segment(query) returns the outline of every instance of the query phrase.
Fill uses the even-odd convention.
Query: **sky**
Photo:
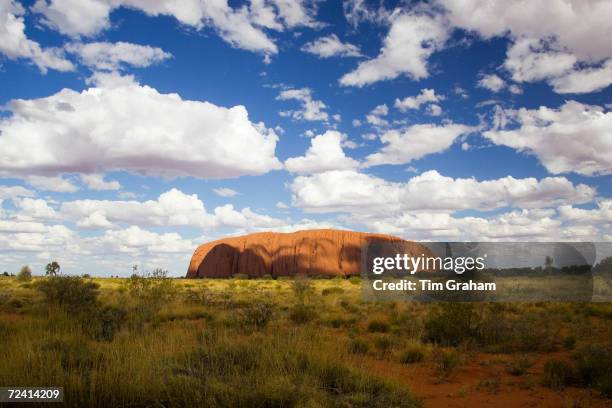
[[[39,275],[50,260],[59,261],[65,274],[130,275],[134,264],[145,270],[161,267],[177,277],[184,274],[195,246],[217,238],[259,231],[291,231],[315,228],[337,228],[392,234],[416,241],[612,241],[612,7],[612,2],[593,0],[448,0],[420,1],[196,0],[42,0],[30,1],[0,0],[0,270],[15,273],[26,263]]]

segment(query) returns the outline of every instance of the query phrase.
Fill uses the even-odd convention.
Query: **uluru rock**
[[[313,276],[351,276],[360,274],[361,252],[365,243],[390,243],[397,251],[417,256],[428,251],[419,244],[387,235],[328,229],[308,230],[288,233],[265,232],[221,239],[200,245],[195,251],[191,259],[186,278],[209,277],[220,278],[231,277],[237,274],[245,274],[251,277],[261,277],[268,275],[273,277],[302,275]]]

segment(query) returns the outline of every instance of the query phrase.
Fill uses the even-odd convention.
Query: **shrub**
[[[241,315],[244,323],[250,326],[260,329],[264,328],[273,317],[274,308],[271,304],[264,302],[256,302],[241,310]]]
[[[361,277],[359,276],[351,276],[349,279],[349,281],[351,284],[358,285],[361,283]]]
[[[292,284],[292,288],[295,295],[297,302],[304,303],[308,297],[312,294],[313,290],[313,286],[311,280],[307,276],[303,275],[297,275],[294,279]]]
[[[577,365],[577,370],[578,380],[583,384],[589,386],[593,386],[602,392],[606,396],[612,396],[612,356],[609,350],[603,347],[595,345],[591,345],[582,348],[575,353]]]
[[[340,294],[344,293],[344,291],[341,287],[335,286],[334,287],[328,288],[323,289],[321,293],[323,296],[327,296],[333,294]]]
[[[354,339],[349,342],[349,346],[348,348],[350,353],[363,355],[368,353],[370,349],[370,346],[368,342],[362,339]]]
[[[553,359],[547,361],[544,366],[543,379],[543,384],[548,387],[557,390],[562,390],[575,379],[575,370],[570,364],[562,360]]]
[[[468,303],[443,303],[437,308],[432,309],[427,318],[424,327],[425,331],[424,336],[424,340],[448,346],[456,346],[467,340],[475,339],[477,334],[478,317],[475,305]]]
[[[30,267],[26,265],[22,266],[22,267],[17,275],[17,280],[21,282],[27,282],[31,281],[32,277],[32,273]]]
[[[304,324],[309,322],[314,319],[317,315],[316,310],[312,306],[301,304],[296,304],[291,310],[289,316],[290,320],[297,324]]]
[[[533,365],[532,361],[528,358],[524,356],[519,356],[508,362],[507,367],[507,372],[512,375],[517,376],[521,376],[525,374],[529,368]]]
[[[439,349],[434,356],[434,360],[437,372],[439,376],[443,379],[448,379],[455,371],[461,363],[461,356],[457,350],[453,349]]]
[[[92,321],[86,326],[86,330],[95,340],[104,341],[112,341],[119,330],[123,327],[127,320],[127,312],[125,309],[109,305],[98,306],[92,316]]]
[[[575,348],[576,342],[576,337],[572,335],[568,335],[563,341],[564,347],[569,350],[571,350]]]
[[[94,282],[84,280],[80,277],[76,276],[51,276],[41,280],[36,287],[44,294],[47,303],[59,306],[70,312],[78,314],[88,312],[95,308],[98,294],[99,285]]]
[[[426,354],[426,350],[425,346],[419,343],[410,343],[406,348],[401,354],[399,359],[400,363],[405,364],[411,364],[415,363],[420,362],[425,358]]]
[[[137,302],[135,311],[136,323],[151,320],[159,311],[164,304],[173,299],[176,294],[176,288],[172,281],[167,275],[168,272],[158,268],[154,270],[151,274],[143,276],[133,274],[127,282],[127,288],[131,296]]]
[[[391,350],[393,346],[393,341],[390,336],[386,335],[381,335],[377,337],[376,337],[374,341],[375,346],[379,350],[382,355],[384,355],[388,354]]]
[[[486,391],[492,394],[496,394],[499,391],[500,387],[500,381],[499,377],[490,377],[488,378],[482,379],[479,383],[478,388]]]
[[[390,331],[390,325],[386,321],[375,319],[376,320],[372,320],[368,323],[367,330],[372,333],[386,333]]]

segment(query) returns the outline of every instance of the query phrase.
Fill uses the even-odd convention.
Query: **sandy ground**
[[[533,355],[534,364],[524,376],[513,376],[506,371],[506,362],[510,357],[496,355],[478,354],[471,356],[449,379],[441,381],[433,368],[426,364],[403,365],[382,360],[372,359],[368,362],[372,370],[383,376],[401,381],[411,387],[414,393],[423,399],[425,407],[432,408],[494,407],[515,408],[533,407],[560,408],[612,407],[612,400],[602,398],[597,391],[572,387],[568,387],[562,391],[554,391],[539,384],[544,361],[550,358],[565,357],[558,353],[543,354]]]

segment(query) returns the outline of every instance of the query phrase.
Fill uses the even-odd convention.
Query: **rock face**
[[[191,259],[186,278],[209,277],[221,278],[231,277],[237,274],[245,274],[251,277],[260,277],[267,275],[274,277],[302,275],[313,276],[347,276],[360,274],[361,251],[364,244],[373,242],[392,243],[392,246],[404,253],[419,255],[426,251],[421,245],[392,236],[330,229],[322,229],[283,233],[265,232],[223,239],[203,244],[196,249]]]

